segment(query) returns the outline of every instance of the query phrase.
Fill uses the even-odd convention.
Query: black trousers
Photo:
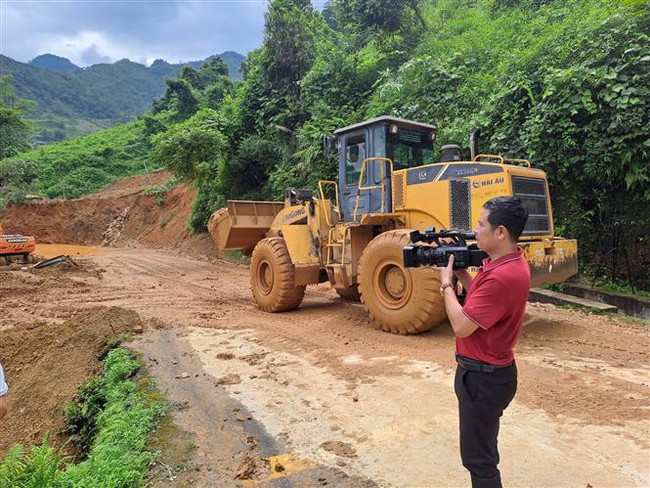
[[[460,449],[463,466],[471,473],[472,488],[501,488],[500,472],[497,468],[499,457],[497,441],[500,419],[503,412],[513,399],[517,388],[517,370],[514,362],[512,366],[489,373],[470,371],[458,366],[455,378],[455,391],[459,403]]]

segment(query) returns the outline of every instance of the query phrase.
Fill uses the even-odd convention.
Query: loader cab
[[[433,163],[433,144],[436,128],[432,125],[419,123],[388,116],[383,116],[340,129],[334,132],[337,142],[339,158],[339,201],[343,222],[359,221],[363,214],[392,212],[391,177],[391,170],[410,168]]]

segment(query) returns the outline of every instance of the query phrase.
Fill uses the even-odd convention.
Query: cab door
[[[339,180],[340,202],[342,208],[343,220],[349,222],[354,220],[355,206],[357,209],[357,222],[363,213],[368,213],[369,203],[369,197],[368,193],[363,191],[359,192],[359,184],[363,162],[367,158],[368,139],[365,129],[357,132],[348,133],[339,140]],[[366,186],[369,179],[367,172],[361,186]],[[359,196],[358,208],[357,205],[357,196]]]
[[[388,162],[382,159],[370,159],[364,164],[364,160],[375,157],[383,158],[384,154],[372,154],[373,141],[369,140],[373,135],[370,131],[363,130],[347,134],[340,139],[339,148],[340,161],[339,170],[339,176],[340,200],[342,208],[344,221],[358,221],[363,214],[386,212],[390,212],[391,203],[390,186],[391,171]],[[363,181],[359,180],[363,172]]]

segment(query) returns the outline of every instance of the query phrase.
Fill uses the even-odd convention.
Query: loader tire
[[[266,312],[281,312],[296,309],[303,300],[306,286],[298,286],[294,285],[295,269],[283,238],[279,237],[272,237],[261,240],[255,247],[251,258],[250,277],[252,291],[259,308]]]
[[[417,334],[428,330],[442,322],[446,317],[443,297],[439,293],[440,281],[438,272],[430,268],[403,268],[403,247],[410,243],[409,230],[398,230],[383,233],[373,239],[364,250],[360,259],[358,278],[361,301],[369,314],[385,331],[401,334]]]
[[[360,302],[360,295],[358,289],[358,284],[356,284],[344,289],[336,289],[336,291],[341,298],[345,301],[354,302]]]

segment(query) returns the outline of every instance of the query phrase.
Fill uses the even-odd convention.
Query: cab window
[[[426,132],[399,128],[396,133],[389,132],[387,136],[386,148],[387,155],[393,162],[393,166],[395,170],[415,167],[433,163],[433,146],[430,134]]]
[[[346,158],[346,183],[349,185],[354,185],[358,184],[363,161],[366,159],[366,142],[363,134],[347,138],[345,150]]]

